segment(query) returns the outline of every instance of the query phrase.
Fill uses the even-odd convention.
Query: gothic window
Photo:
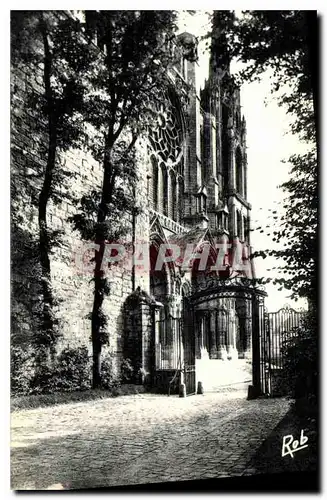
[[[184,182],[182,178],[180,177],[178,180],[178,201],[177,199],[178,204],[177,217],[178,222],[182,222],[183,213],[184,205],[183,207],[184,195]]]
[[[158,170],[159,177],[158,180],[158,211],[164,214],[164,215],[168,215],[168,185],[167,170],[164,164],[162,163],[161,163]]]
[[[176,190],[176,178],[175,174],[172,169],[170,172],[169,179],[170,182],[169,187],[169,197],[168,212],[168,216],[174,220],[176,221],[177,219],[177,206],[176,199],[177,195]]]
[[[200,213],[206,213],[206,196],[203,194],[199,194],[197,197],[197,212]]]
[[[240,148],[237,148],[235,156],[236,177],[236,189],[239,194],[243,195],[243,167],[242,154]]]
[[[158,210],[158,167],[156,159],[153,157],[151,157],[151,171],[149,181],[149,201],[150,205],[154,210]]]
[[[243,238],[242,221],[242,216],[240,212],[238,210],[237,212],[237,235],[242,242]]]
[[[229,141],[227,128],[228,122],[229,108],[223,104],[222,107],[222,166],[223,180],[224,186],[228,186],[229,178],[228,179],[229,165],[230,143]]]
[[[163,168],[162,164],[161,164],[158,169],[158,205],[157,203],[158,210],[159,212],[163,212]]]
[[[227,340],[228,318],[228,312],[224,309],[218,309],[216,313],[216,325],[217,337],[218,345],[222,346],[227,345]]]
[[[153,110],[154,107],[155,117],[149,131],[149,142],[155,154],[166,164],[169,162],[172,167],[176,166],[180,163],[183,152],[183,136],[181,119],[179,110],[173,106],[171,98],[166,94],[160,93],[155,103],[151,103],[150,105]]]
[[[201,206],[202,204],[202,211],[206,213],[207,211],[207,197],[204,195],[202,195]]]
[[[204,137],[204,128],[202,124],[200,127],[200,140],[201,158],[202,176],[202,182],[205,182],[205,156]]]
[[[227,231],[228,231],[228,213],[224,212],[223,215],[223,229]]]
[[[164,215],[168,216],[168,177],[167,170],[162,164],[163,176],[162,195],[161,195],[163,199],[163,211]]]
[[[181,160],[176,170],[177,170],[177,171],[180,175],[184,176],[184,157],[182,156]]]
[[[248,219],[245,217],[243,217],[244,236],[244,239],[247,243],[249,240],[249,234]]]
[[[240,127],[240,116],[238,110],[235,115],[235,119],[236,127],[237,131]]]
[[[181,114],[176,99],[171,90],[165,93],[161,91],[158,95],[158,99],[153,103],[149,103],[149,107],[153,112],[153,120],[149,128],[148,137],[152,155],[156,158],[159,165],[158,178],[158,193],[157,210],[165,215],[177,220],[179,209],[179,196],[177,186],[176,174],[179,173],[183,174],[183,144],[184,140]],[[168,169],[172,172],[168,177]]]
[[[223,217],[222,216],[222,212],[219,212],[216,216],[216,228],[221,229],[222,229],[222,221]]]

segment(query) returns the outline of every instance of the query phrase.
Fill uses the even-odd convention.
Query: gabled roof
[[[181,254],[185,251],[187,244],[194,244],[194,250],[200,248],[202,244],[207,243],[211,245],[214,250],[215,246],[214,240],[209,229],[209,228],[204,229],[198,228],[194,228],[184,233],[176,234],[172,235],[168,237],[168,243],[178,245],[181,250]]]
[[[156,234],[161,238],[164,243],[168,243],[167,237],[166,236],[162,225],[158,216],[159,215],[155,215],[150,223],[150,238],[151,240],[151,235]]]

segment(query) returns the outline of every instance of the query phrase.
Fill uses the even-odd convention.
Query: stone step
[[[231,388],[235,386],[236,391],[243,385],[245,387],[252,382],[252,365],[245,360],[226,361],[218,360],[197,360],[196,367],[196,374],[197,382],[202,381],[205,391],[212,390],[216,390],[219,388]]]

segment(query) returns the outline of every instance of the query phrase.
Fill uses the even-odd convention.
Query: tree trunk
[[[114,173],[112,167],[110,157],[111,153],[107,148],[106,156],[104,160],[104,171],[101,202],[98,211],[97,220],[98,226],[96,234],[96,242],[99,246],[99,251],[96,252],[95,258],[94,281],[94,298],[92,314],[92,339],[93,361],[93,375],[92,384],[93,388],[99,388],[101,385],[101,355],[102,345],[101,332],[103,312],[102,308],[104,297],[104,293],[103,289],[105,273],[102,269],[103,258],[105,250],[105,246],[106,234],[101,224],[106,221],[109,211],[108,206],[112,200],[112,196],[114,183]]]
[[[40,26],[44,48],[44,67],[43,78],[45,89],[45,96],[47,104],[48,122],[48,143],[47,162],[45,171],[43,184],[39,198],[38,216],[39,230],[39,242],[40,260],[42,275],[43,313],[42,322],[42,327],[44,338],[42,343],[51,346],[54,339],[54,325],[52,312],[53,304],[53,296],[51,288],[51,272],[49,252],[50,252],[50,246],[47,223],[47,205],[51,195],[53,175],[55,167],[57,144],[57,120],[55,111],[51,86],[52,57],[49,45],[47,29],[43,14],[40,14]]]
[[[39,199],[38,221],[39,223],[39,242],[40,260],[42,275],[43,312],[42,327],[44,334],[49,341],[53,340],[53,319],[52,315],[53,297],[51,287],[51,269],[49,253],[50,249],[47,222],[47,205],[50,197],[53,172],[55,165],[56,152],[57,142],[56,125],[49,119],[49,140],[47,164],[42,188]]]

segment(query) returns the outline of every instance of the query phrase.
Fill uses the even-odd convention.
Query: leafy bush
[[[34,376],[35,372],[35,359],[33,353],[30,349],[23,348],[18,346],[11,346],[11,393],[16,395],[25,394],[29,394],[31,391],[31,382]]]
[[[60,391],[68,392],[76,390],[82,390],[89,389],[91,384],[90,377],[90,364],[87,347],[80,347],[76,348],[64,348],[53,363],[49,363],[46,358],[39,364],[31,383],[31,392],[35,394],[48,393],[52,393]]]
[[[296,332],[296,336],[286,342],[283,349],[286,356],[284,374],[284,381],[288,391],[289,396],[298,400],[305,400],[312,405],[317,405],[318,389],[318,333],[315,318],[312,314],[308,314]]]
[[[33,394],[52,393],[58,391],[58,385],[59,379],[56,367],[50,367],[46,362],[42,362],[42,364],[38,363],[33,379],[31,380],[30,391]]]
[[[90,361],[87,347],[79,347],[74,349],[65,348],[60,354],[58,358],[58,364],[57,375],[59,378],[58,382],[59,389],[64,391],[83,390],[89,389],[91,386],[91,370]]]
[[[121,362],[121,382],[124,383],[130,382],[133,378],[134,374],[134,369],[132,365],[131,361],[128,357]]]
[[[114,365],[114,358],[112,353],[108,352],[104,352],[102,355],[101,368],[101,388],[106,389],[112,390],[111,389],[120,385],[121,381],[119,375],[118,375]]]
[[[108,352],[102,353],[101,372],[101,385],[103,389],[111,389],[119,387],[122,384],[127,383],[132,381],[134,376],[134,369],[131,363],[131,360],[127,358],[122,360],[120,367],[120,373],[115,366],[113,353]]]
[[[53,362],[50,361],[46,353],[36,352],[24,350],[19,347],[12,347],[11,389],[12,395],[47,394],[62,392],[83,391],[91,388],[91,378],[92,370],[91,361],[86,347],[70,348],[64,348]],[[102,382],[101,389],[110,390],[119,388],[122,383],[127,383],[133,381],[134,369],[129,358],[122,360],[120,368],[120,373],[116,368],[113,354],[109,352],[103,352],[102,356],[101,371]]]

